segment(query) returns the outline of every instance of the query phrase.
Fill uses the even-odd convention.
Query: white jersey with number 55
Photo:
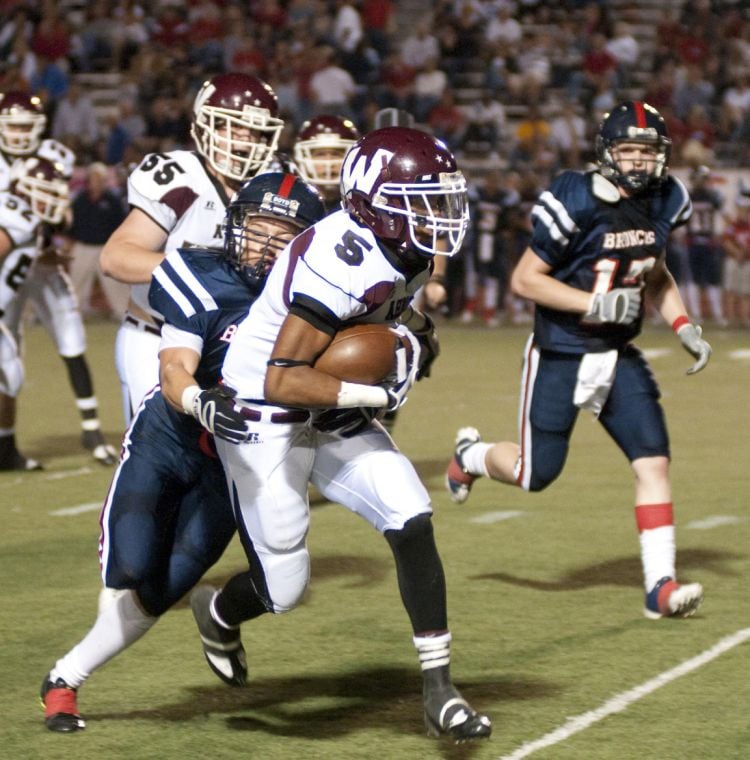
[[[163,250],[166,255],[180,248],[200,247],[221,250],[223,246],[222,224],[229,199],[217,180],[207,172],[205,163],[196,152],[183,150],[177,150],[166,153],[148,153],[128,178],[128,202],[130,206],[140,209],[169,234]],[[159,316],[148,304],[149,283],[131,286],[131,297],[138,306],[152,315]]]

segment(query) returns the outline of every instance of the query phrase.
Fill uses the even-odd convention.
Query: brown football
[[[401,336],[385,324],[357,324],[339,331],[326,349],[316,361],[315,368],[343,381],[374,385],[381,382],[393,371],[395,360],[395,351]]]

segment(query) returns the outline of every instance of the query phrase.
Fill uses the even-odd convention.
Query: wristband
[[[681,315],[674,320],[671,326],[672,330],[676,333],[680,330],[679,329],[685,325],[691,323],[687,316]]]
[[[181,396],[181,404],[185,413],[194,417],[194,404],[195,400],[202,390],[198,385],[191,385],[184,389]]]
[[[390,401],[386,390],[382,387],[356,383],[341,382],[341,387],[339,391],[336,404],[337,408],[370,407],[386,407]]]

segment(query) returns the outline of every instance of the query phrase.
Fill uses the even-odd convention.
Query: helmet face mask
[[[243,185],[229,204],[224,222],[224,256],[249,285],[256,287],[263,281],[280,253],[293,237],[322,218],[326,214],[322,201],[316,189],[294,175],[274,172],[262,174]]]
[[[50,161],[40,157],[31,157],[14,163],[11,172],[10,192],[27,200],[34,214],[41,220],[55,225],[61,223],[64,219],[70,203],[68,184],[64,178],[62,170]]]
[[[41,100],[36,96],[30,96],[21,92],[12,91],[0,94],[0,150],[8,155],[21,156],[32,155],[38,148],[47,123],[47,118],[42,107]]]
[[[603,118],[596,140],[596,155],[600,173],[627,191],[636,194],[663,182],[667,176],[671,145],[663,119],[656,109],[641,101],[629,101],[620,104]],[[638,146],[642,148],[639,155]]]
[[[368,133],[347,153],[341,173],[341,192],[346,210],[360,223],[370,228],[377,237],[430,256],[438,254],[452,256],[460,250],[469,222],[468,192],[464,176],[457,168],[454,157],[444,144],[422,131],[404,127],[390,127]]]
[[[303,178],[323,191],[338,188],[342,163],[347,152],[356,142],[359,137],[359,132],[351,121],[335,116],[321,115],[307,121],[302,126],[294,146],[294,159]]]
[[[284,123],[278,116],[278,104],[276,95],[269,86],[254,76],[239,74],[222,74],[214,77],[203,84],[195,99],[191,132],[199,152],[219,175],[231,181],[240,182],[266,170],[274,156]]]

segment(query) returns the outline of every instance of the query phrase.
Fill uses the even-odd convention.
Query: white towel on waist
[[[594,353],[588,353],[583,356],[579,367],[573,401],[577,407],[588,410],[598,417],[606,401],[614,379],[618,354],[617,349],[604,352]]]

